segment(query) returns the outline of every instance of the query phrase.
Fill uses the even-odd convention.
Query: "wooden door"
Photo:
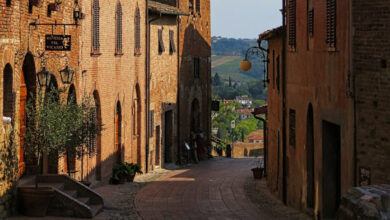
[[[26,126],[25,107],[27,99],[27,88],[25,83],[23,71],[21,74],[20,99],[20,111],[19,115],[20,121],[20,149],[19,168],[19,174],[18,172],[19,177],[23,175],[25,171],[24,151],[24,138],[23,138],[26,132]]]

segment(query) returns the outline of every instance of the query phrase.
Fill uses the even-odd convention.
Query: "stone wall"
[[[364,1],[362,0],[352,0],[352,15],[353,13],[352,27],[354,31],[352,36],[353,68],[353,73],[355,77],[356,120],[357,156],[357,185],[378,184],[386,184],[390,183],[390,177],[389,173],[390,165],[390,141],[388,133],[390,129],[390,89],[389,85],[390,79],[390,43],[389,39],[390,31],[387,26],[390,18],[390,2],[385,0]]]
[[[254,157],[259,157],[264,155],[264,144],[262,143],[251,143],[235,142],[233,146],[232,157],[235,158]]]

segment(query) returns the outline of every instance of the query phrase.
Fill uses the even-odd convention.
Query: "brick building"
[[[178,18],[180,15],[187,16],[189,15],[173,5],[166,2],[162,3],[153,1],[149,1],[148,5],[149,11],[150,35],[150,103],[149,158],[150,167],[162,167],[166,163],[173,163],[177,162],[178,147],[177,146],[177,136],[179,127],[174,123],[178,121],[178,107],[177,103],[178,95],[178,74],[179,70],[178,37]]]
[[[390,88],[386,85],[389,72],[387,67],[388,51],[389,46],[384,39],[388,30],[384,27],[389,17],[390,3],[383,1],[375,1],[371,2],[355,0],[346,1],[288,0],[286,4],[286,30],[285,34],[278,29],[263,33],[260,38],[269,42],[269,54],[268,75],[270,80],[268,99],[268,137],[267,164],[268,184],[272,191],[289,205],[309,212],[320,218],[334,217],[338,208],[340,198],[351,187],[356,185],[389,183],[388,149],[389,143],[385,135],[389,111],[385,101]]]
[[[210,147],[211,123],[211,35],[210,12],[210,0],[191,0],[187,1],[178,1],[181,10],[190,14],[189,16],[181,17],[179,23],[179,43],[178,52],[180,56],[179,65],[179,95],[178,97],[179,113],[177,125],[180,129],[178,135],[179,152],[184,149],[184,142],[190,138],[191,131],[200,132],[204,132],[205,143]]]

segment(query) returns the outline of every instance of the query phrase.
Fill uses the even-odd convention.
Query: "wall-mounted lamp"
[[[263,81],[264,83],[264,87],[266,87],[266,84],[269,82],[267,74],[268,71],[266,71],[267,65],[265,64],[269,63],[269,61],[267,55],[269,51],[269,50],[262,47],[261,46],[261,41],[258,41],[258,46],[248,48],[248,49],[246,52],[244,60],[240,62],[240,68],[244,71],[249,71],[252,67],[252,63],[251,63],[248,58],[250,54],[252,56],[262,57],[262,60],[264,64],[264,77]]]

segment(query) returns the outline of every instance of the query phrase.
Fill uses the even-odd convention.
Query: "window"
[[[7,64],[4,69],[3,74],[3,116],[6,117],[13,118],[13,113],[14,101],[13,103],[14,97],[12,85],[13,83],[13,70],[10,64]]]
[[[135,32],[134,30],[135,38],[135,49],[134,54],[137,56],[141,55],[141,50],[140,33],[140,19],[141,19],[140,15],[140,11],[138,7],[139,6],[137,6],[135,14],[135,21],[134,19],[135,25]]]
[[[275,74],[275,50],[273,50],[272,53],[272,59],[273,59],[272,63],[273,67],[273,72],[272,70],[273,73],[272,78],[273,84],[273,88],[275,88],[275,77],[276,79]]]
[[[314,35],[314,9],[312,9],[308,11],[307,18],[307,24],[308,32],[308,36],[311,37]]]
[[[195,0],[189,0],[189,10],[192,14],[194,8],[193,7],[193,1]]]
[[[296,47],[296,0],[289,0],[289,17],[288,15],[289,23],[289,45],[294,48]]]
[[[174,37],[174,31],[172,30],[170,30],[169,33],[170,49],[170,54],[172,54],[176,52],[175,42]]]
[[[116,10],[116,55],[122,55],[122,8],[120,3],[118,2]]]
[[[276,84],[278,92],[280,91],[280,59],[279,54],[276,59],[276,70],[277,74],[276,79]]]
[[[164,30],[160,29],[158,31],[158,50],[159,54],[162,54],[165,50],[163,39],[163,31]]]
[[[149,122],[149,132],[150,130],[149,134],[149,137],[153,137],[154,135],[154,110],[152,110],[148,113],[150,114],[149,117],[150,115]]]
[[[93,5],[92,28],[92,53],[96,55],[99,54],[100,45],[100,41],[99,37],[100,33],[99,34],[100,26],[100,11],[99,0],[95,0],[93,1]]]
[[[327,43],[329,48],[335,48],[336,46],[336,0],[327,0],[326,2],[326,6],[327,26],[327,32],[326,43]]]
[[[7,0],[6,2],[6,6],[9,7],[11,7],[11,0]]]
[[[201,7],[200,1],[202,0],[195,0],[196,2],[196,11],[199,16],[201,13],[200,11]]]
[[[194,70],[194,76],[195,78],[199,78],[200,76],[200,61],[199,57],[195,57],[194,60],[194,67],[193,72]]]
[[[291,147],[295,147],[296,145],[296,115],[296,111],[292,109],[290,109],[289,114],[289,142]]]

